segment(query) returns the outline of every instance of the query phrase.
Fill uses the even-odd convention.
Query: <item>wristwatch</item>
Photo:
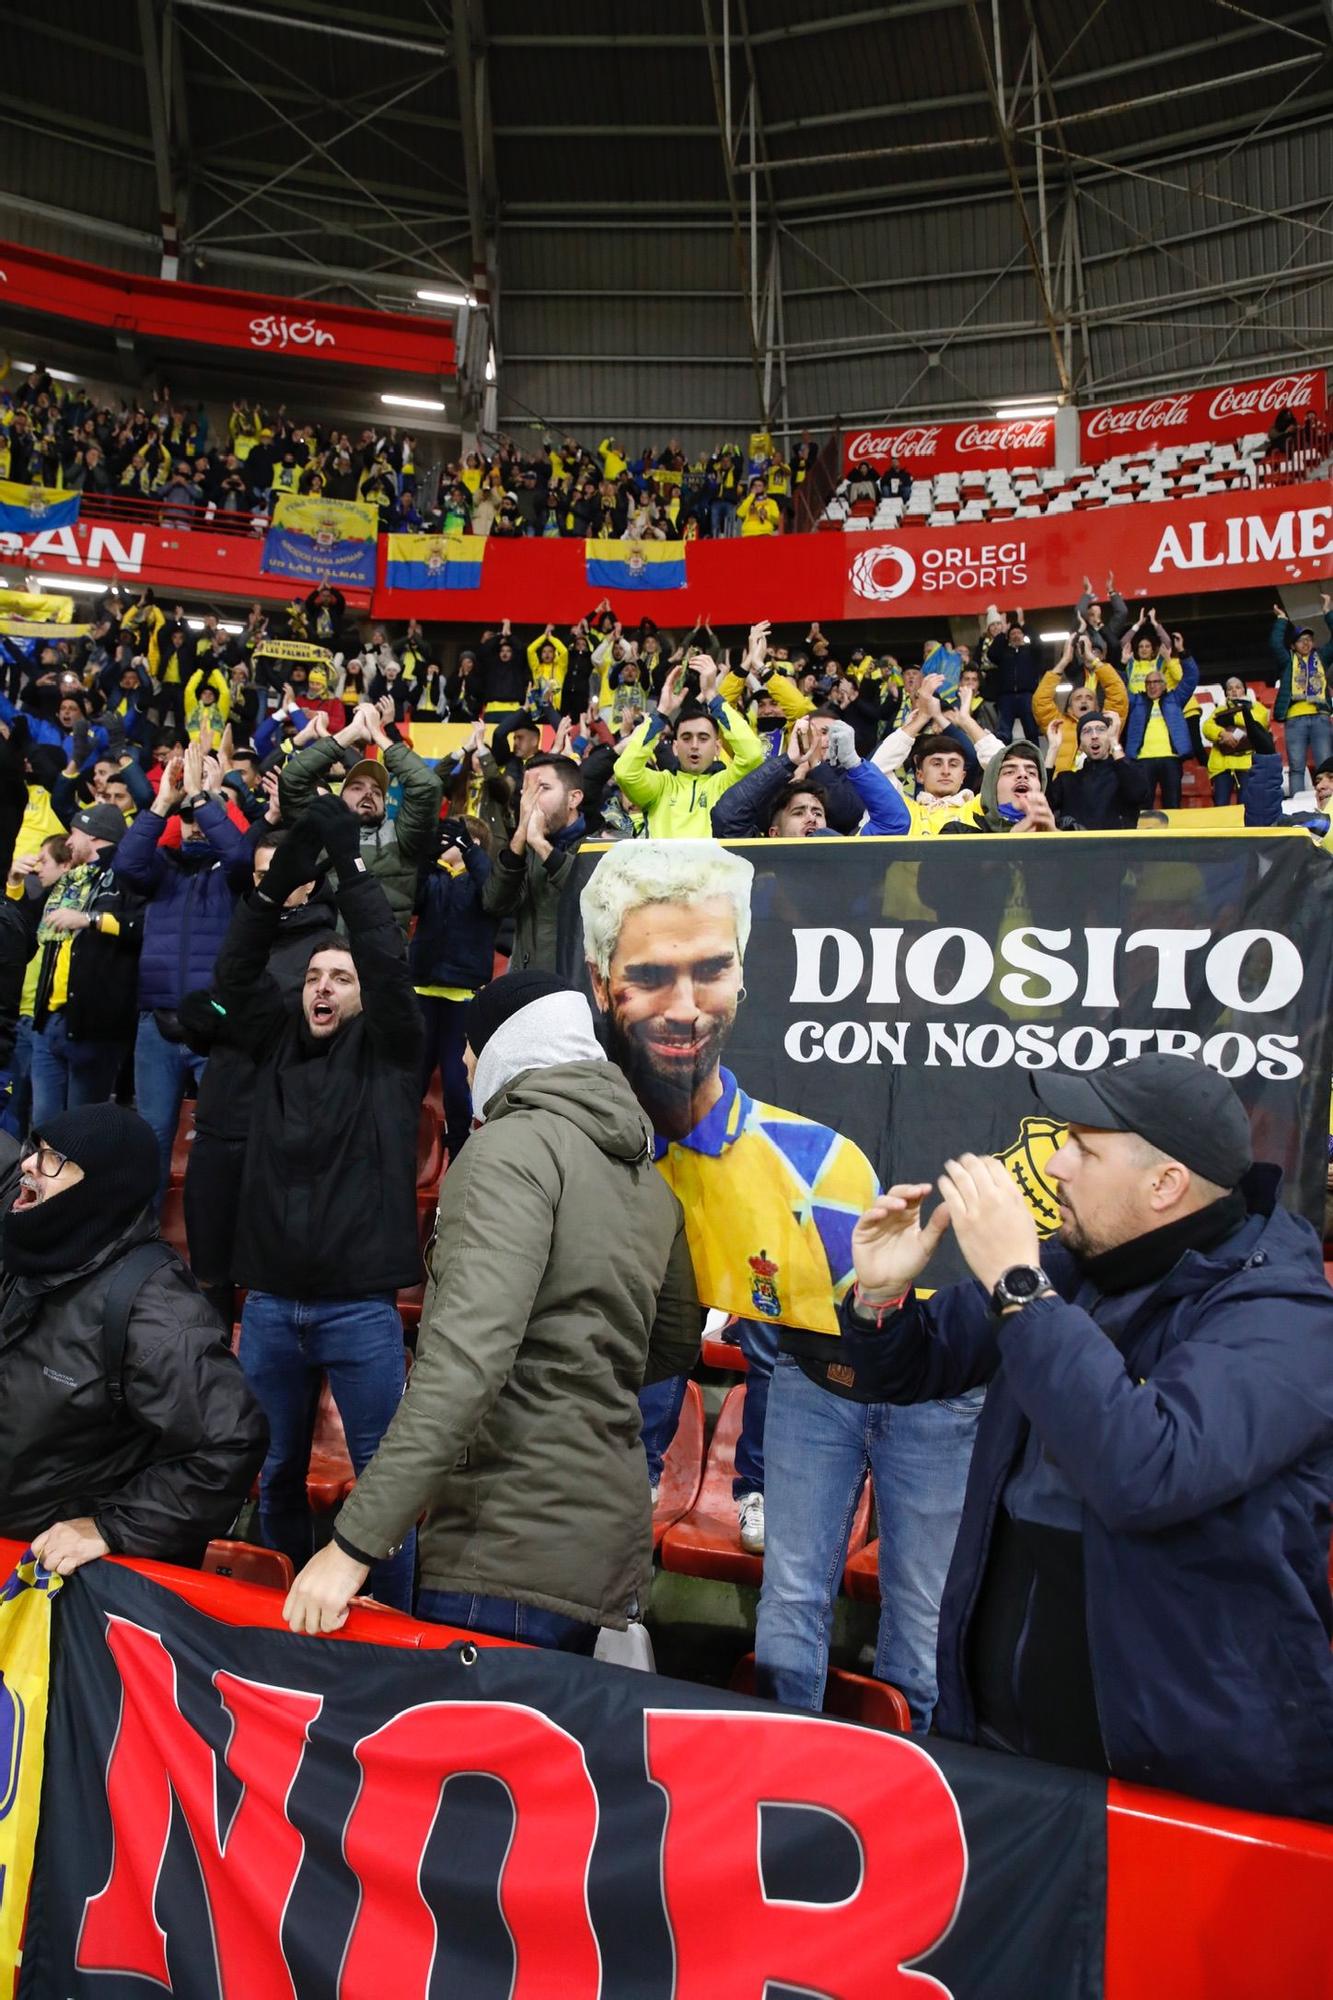
[[[991,1292],[991,1310],[997,1316],[1013,1309],[1023,1307],[1039,1298],[1055,1296],[1054,1289],[1044,1272],[1039,1267],[1016,1265],[1003,1272]]]
[[[197,812],[204,806],[211,802],[212,796],[205,788],[184,802],[192,812]]]

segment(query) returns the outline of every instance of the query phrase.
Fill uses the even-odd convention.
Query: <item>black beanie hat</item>
[[[469,1005],[466,1018],[466,1041],[475,1056],[480,1056],[487,1043],[502,1025],[523,1008],[550,995],[579,990],[555,975],[538,969],[509,972],[480,990]]]
[[[158,1144],[151,1127],[135,1112],[109,1102],[61,1112],[44,1121],[33,1137],[83,1168],[84,1179],[31,1209],[7,1212],[0,1221],[0,1257],[9,1270],[36,1276],[78,1271],[119,1239],[155,1196],[160,1168]]]

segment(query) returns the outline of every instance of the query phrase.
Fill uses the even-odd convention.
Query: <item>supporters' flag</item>
[[[59,639],[83,636],[91,629],[89,624],[75,624],[73,599],[65,595],[54,595],[0,588],[0,634],[7,636]]]
[[[953,700],[959,689],[962,664],[962,656],[955,648],[938,643],[923,663],[923,673],[929,675],[943,675],[943,683],[937,691],[937,698],[947,702]]]
[[[590,586],[605,590],[659,590],[684,589],[686,581],[686,556],[684,543],[672,542],[588,539],[585,544],[586,580]]]
[[[36,1837],[43,1771],[49,1669],[51,1597],[61,1588],[61,1579],[42,1570],[29,1549],[0,1590],[0,1994],[11,1994],[17,1976]]]
[[[284,495],[275,502],[272,525],[266,533],[261,570],[314,584],[321,583],[370,589],[374,584],[379,510],[369,503]]]
[[[71,527],[78,521],[80,505],[80,494],[48,490],[40,480],[30,481],[0,480],[0,531],[25,535]]]
[[[404,534],[388,536],[386,583],[389,589],[418,590],[476,589],[480,584],[487,537],[452,533],[442,535]]]
[[[1102,2000],[1107,1819],[1105,1778],[925,1737],[916,1739],[529,1646],[391,1648],[355,1638],[330,1645],[215,1620],[133,1569],[97,1561],[62,1598],[54,1659],[45,1798],[23,1972],[23,2000],[169,1992],[253,2000],[332,1993],[423,2000],[430,1994],[757,1996],[775,1990],[947,2000]],[[722,1924],[713,1828],[733,1828]]]

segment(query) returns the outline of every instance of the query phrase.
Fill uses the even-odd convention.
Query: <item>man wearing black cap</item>
[[[896,1186],[866,1210],[852,1237],[858,1284],[841,1313],[859,1391],[902,1404],[988,1386],[939,1632],[940,1733],[1257,1810],[1333,1820],[1333,1616],[1328,1579],[1330,1492],[1333,1488],[1333,1303],[1314,1230],[1276,1205],[1276,1171],[1252,1164],[1248,1118],[1228,1082],[1182,1056],[1147,1055],[1088,1076],[1046,1072],[1033,1080],[1042,1109],[1070,1129],[1046,1170],[1060,1191],[1060,1242],[1041,1245],[1023,1197],[998,1161],[969,1154],[945,1163],[941,1206],[922,1224],[927,1184]],[[976,1281],[917,1298],[913,1286],[950,1226]]]
[[[511,972],[479,993],[469,1007],[466,1054],[480,1125],[442,1183],[432,1273],[409,1392],[340,1517],[333,1540],[299,1575],[284,1612],[294,1631],[336,1631],[372,1563],[400,1544],[422,1512],[420,1616],[565,1651],[591,1653],[600,1625],[624,1629],[651,1576],[651,1514],[636,1397],[642,1382],[686,1370],[697,1359],[700,1321],[680,1205],[653,1165],[653,1132],[625,1077],[603,1054],[585,997],[551,974]]]
[[[37,931],[39,966],[34,1002],[32,1053],[33,1119],[38,1126],[59,1111],[109,1099],[137,1026],[137,962],[142,934],[143,898],[116,878],[112,864],[115,849],[128,827],[122,812],[107,803],[75,812],[67,838],[72,866],[50,891]]]
[[[1138,761],[1127,757],[1120,741],[1120,718],[1112,711],[1092,710],[1078,718],[1077,731],[1080,759],[1072,769],[1053,777],[1047,793],[1054,815],[1065,816],[1084,830],[1131,830],[1137,825],[1139,813],[1148,803],[1150,787],[1147,774]]]
[[[243,1503],[263,1456],[267,1433],[262,1413],[223,1337],[220,1325],[174,1254],[159,1238],[152,1207],[157,1174],[157,1146],[150,1127],[134,1112],[106,1103],[58,1113],[37,1130],[3,1188],[0,1221],[0,1534],[30,1542],[45,1567],[64,1575],[107,1552],[197,1564],[210,1537],[225,1533]]]

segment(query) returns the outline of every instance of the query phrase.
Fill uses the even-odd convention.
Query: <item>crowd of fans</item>
[[[1181,801],[1183,767],[1203,764],[1217,804],[1238,798],[1253,825],[1284,817],[1277,729],[1285,731],[1289,815],[1329,841],[1333,642],[1275,612],[1264,696],[1237,676],[1209,692],[1183,631],[1085,578],[1067,641],[1047,650],[1018,612],[984,611],[973,641],[926,640],[917,659],[830,641],[817,622],[787,644],[762,620],[730,648],[703,617],[678,635],[624,623],[605,600],[567,631],[490,629],[447,661],[421,626],[363,632],[328,586],[231,628],[142,594],[97,602],[86,635],[0,639],[0,845],[9,860],[0,928],[0,1065],[6,1129],[31,1134],[16,1198],[20,1216],[79,1186],[113,1154],[111,1129],[79,1122],[132,1097],[148,1136],[123,1133],[141,1202],[162,1202],[184,1096],[198,1098],[183,1207],[193,1276],[226,1329],[243,1290],[239,1357],[255,1405],[239,1411],[196,1354],[191,1364],[246,1445],[173,1538],[83,1517],[54,1524],[41,1546],[68,1567],[111,1550],[191,1556],[230,1520],[260,1457],[260,1531],[303,1570],[288,1609],[299,1630],[332,1630],[358,1588],[410,1608],[422,1510],[421,1612],[581,1652],[631,1613],[645,1583],[639,1532],[677,1422],[700,1323],[672,1187],[682,1199],[738,1089],[717,1058],[740,996],[751,865],[720,849],[680,847],[674,930],[632,929],[668,864],[638,840],[1028,834],[1154,826]],[[758,1641],[760,1685],[787,1702],[819,1707],[832,1611],[819,1578],[868,1463],[879,1487],[918,1449],[937,1501],[935,1526],[898,1519],[921,1562],[882,1570],[881,1675],[905,1689],[915,1727],[927,1727],[935,1701],[935,1618],[983,1405],[976,1376],[874,1438],[825,1385],[832,1292],[795,1331],[740,1322],[749,1381],[734,1495],[739,1543],[768,1555]],[[581,1346],[598,1218],[643,1213],[595,1279],[618,1407],[640,1396],[648,1479],[632,1494],[607,1438],[637,1416],[597,1417],[571,1388],[567,1456],[554,1466],[525,1402],[523,1340],[551,1382]],[[409,1400],[396,1295],[421,1275],[415,1170],[418,1114],[438,1074],[448,1158],[432,1260],[437,1304]],[[314,1557],[304,1487],[319,1374],[336,1396],[358,1485],[329,1546]],[[585,999],[557,979],[563,895],[584,842],[612,842],[615,882],[582,909],[600,1039]],[[672,981],[716,986],[705,1073],[681,1096],[679,1047],[659,1022]],[[550,1518],[550,1477],[562,1493],[615,1493],[592,1549],[532,1526]],[[793,1500],[817,1435],[834,1425],[840,1454],[813,1523]],[[869,1162],[820,1126],[846,1208],[876,1200]],[[515,1571],[457,1592],[479,1509],[487,1558],[513,1543]],[[866,1286],[872,1326],[902,1303],[888,1279]],[[1231,1201],[1235,1184],[1200,1151],[1199,1185]],[[423,726],[447,720],[468,732],[437,756]],[[841,1356],[869,1335],[854,1303],[843,1312]],[[765,1519],[771,1449],[787,1500]],[[623,1178],[655,1156],[663,1173]]]
[[[394,427],[347,432],[242,397],[233,401],[223,434],[214,435],[205,404],[178,401],[165,386],[144,399],[101,404],[79,384],[66,386],[40,365],[0,395],[0,477],[60,490],[157,503],[163,523],[189,525],[196,509],[217,517],[265,518],[283,494],[369,502],[378,508],[380,532],[451,532],[503,538],[557,536],[643,540],[770,535],[791,527],[798,495],[816,462],[819,448],[806,433],[789,454],[765,437],[718,443],[711,452],[686,453],[674,439],[633,452],[609,435],[592,448],[570,437],[543,436],[539,449],[523,450],[508,435],[426,474],[415,437]]]

